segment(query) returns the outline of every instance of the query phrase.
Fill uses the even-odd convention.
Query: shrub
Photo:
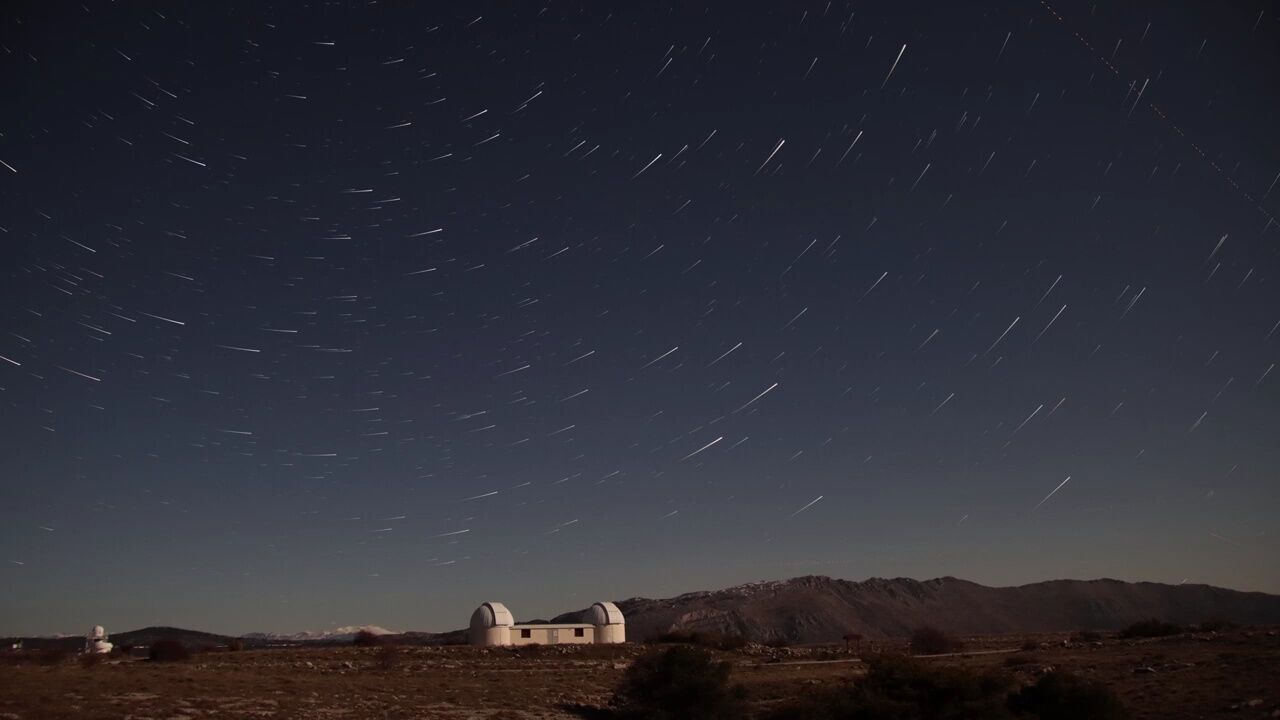
[[[691,631],[676,630],[661,634],[652,639],[650,643],[665,644],[688,644],[726,651],[733,651],[743,649],[749,642],[745,637],[738,635],[729,635]]]
[[[148,660],[155,662],[183,662],[190,659],[191,654],[187,647],[175,639],[160,639],[149,645]]]
[[[79,656],[79,663],[83,668],[90,669],[94,668],[101,664],[107,659],[108,655],[96,653],[86,653]]]
[[[353,644],[360,647],[373,647],[383,645],[384,641],[380,636],[367,630],[361,630],[354,635]]]
[[[1017,654],[1007,656],[1003,662],[1004,666],[1009,667],[1019,667],[1033,664],[1037,664],[1041,662],[1041,658],[1033,654]]]
[[[379,668],[384,671],[390,671],[394,670],[399,666],[402,659],[402,652],[400,648],[392,644],[385,644],[380,647],[376,654],[376,661]]]
[[[1040,649],[1040,643],[1034,640],[1027,639],[1022,645],[1021,648],[1022,651],[1034,651]]]
[[[696,647],[676,646],[640,657],[628,668],[615,694],[613,703],[619,717],[634,720],[730,720],[746,717],[743,700],[744,692],[741,687],[729,685],[730,663],[716,661],[707,651]]]
[[[868,673],[844,688],[809,694],[806,698],[788,704],[766,716],[770,720],[1004,720],[1011,717],[1007,704],[1006,681],[991,675],[980,675],[958,668],[935,667],[909,658],[883,656],[871,663]]]
[[[238,652],[244,650],[245,646],[243,639],[236,637],[228,640],[227,645],[227,650],[231,652]]]
[[[1196,629],[1205,632],[1218,632],[1238,628],[1237,624],[1229,620],[1220,619],[1206,621],[1199,624]]]
[[[1072,636],[1072,640],[1079,642],[1094,642],[1101,641],[1103,638],[1102,634],[1098,632],[1090,630],[1083,630],[1076,633]]]
[[[766,715],[767,720],[1011,720],[1015,718],[1030,720],[1124,720],[1130,716],[1107,686],[1060,672],[1051,672],[1041,677],[1034,685],[1009,693],[1007,681],[992,675],[981,675],[965,669],[934,666],[911,658],[884,656],[872,662],[868,673],[845,687],[811,693],[806,698],[789,703]]]
[[[915,630],[910,637],[910,646],[913,654],[924,655],[943,654],[958,651],[964,644],[935,627],[929,626],[923,626]]]
[[[1009,696],[1008,706],[1017,716],[1029,716],[1043,720],[1076,720],[1083,717],[1092,720],[1125,720],[1130,715],[1111,689],[1101,683],[1080,678],[1061,671],[1054,671],[1041,676],[1037,682]]]
[[[69,649],[59,647],[31,652],[31,656],[37,663],[45,665],[59,665],[69,660],[73,654]]]
[[[1134,623],[1119,632],[1118,636],[1125,639],[1136,638],[1145,638],[1162,637],[1178,634],[1183,631],[1179,626],[1156,619],[1150,619]]]

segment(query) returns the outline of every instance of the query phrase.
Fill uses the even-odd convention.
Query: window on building
[[[584,637],[584,628],[575,628],[574,633],[574,637]]]
[[[531,629],[521,629],[521,638],[531,638]]]

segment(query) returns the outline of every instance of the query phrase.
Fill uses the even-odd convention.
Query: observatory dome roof
[[[594,625],[619,625],[626,624],[623,615],[619,608],[613,602],[596,602],[591,606],[586,615],[585,621]]]
[[[476,628],[509,627],[514,625],[513,616],[503,603],[487,602],[477,608],[471,617],[470,626]]]

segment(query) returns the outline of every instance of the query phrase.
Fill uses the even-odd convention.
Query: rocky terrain
[[[628,665],[642,654],[661,649],[644,643],[612,646],[563,646],[522,648],[423,647],[361,648],[344,646],[201,652],[186,662],[158,663],[131,657],[52,656],[39,653],[0,653],[0,718],[11,720],[78,718],[401,718],[516,720],[563,720],[599,716]],[[1054,634],[966,637],[964,653],[928,658],[924,662],[998,675],[1011,683],[1026,685],[1053,668],[1105,683],[1121,698],[1136,720],[1179,718],[1280,718],[1280,633],[1270,628],[1241,628],[1218,633],[1190,633],[1145,640]],[[844,684],[860,675],[877,652],[905,652],[902,640],[866,641],[860,650],[839,646],[769,647],[756,644],[716,655],[732,664],[731,681],[744,687],[752,710],[758,713],[808,692]]]

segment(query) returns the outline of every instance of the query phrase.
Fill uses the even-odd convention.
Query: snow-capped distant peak
[[[375,635],[388,635],[397,634],[396,632],[377,625],[363,625],[359,626],[344,626],[325,631],[314,632],[310,631],[289,634],[285,633],[252,633],[244,637],[260,638],[285,641],[323,641],[346,640],[352,639],[357,634],[361,632],[368,632]]]

